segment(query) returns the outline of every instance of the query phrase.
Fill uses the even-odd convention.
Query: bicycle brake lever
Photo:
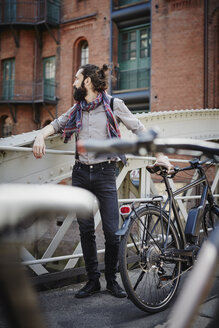
[[[180,168],[177,166],[173,168],[174,169],[169,172],[169,176],[167,177],[171,178],[175,177],[175,175],[179,172]]]

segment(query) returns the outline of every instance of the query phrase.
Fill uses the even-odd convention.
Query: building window
[[[47,4],[47,17],[49,22],[56,23],[58,24],[60,21],[60,15],[61,1],[59,0],[50,0],[46,2]],[[43,6],[43,2],[41,1],[39,1],[39,3],[41,2],[41,6]],[[37,4],[37,1],[36,2]]]
[[[88,64],[89,60],[89,51],[88,42],[84,40],[84,41],[81,42],[81,57],[80,55],[81,61],[81,65],[83,65]]]
[[[49,80],[54,79],[55,79],[55,57],[49,57],[51,58],[46,58],[44,59],[45,69],[45,79]]]
[[[141,30],[140,31],[140,58],[146,58],[150,57],[150,30],[146,28]]]
[[[8,137],[12,135],[12,119],[9,117],[5,115],[3,115],[0,119],[0,137],[5,138],[3,137]]]
[[[3,61],[3,84],[2,95],[4,100],[9,100],[13,99],[14,95],[14,89],[15,71],[15,59],[8,59]]]
[[[134,89],[145,88],[149,87],[150,81],[150,45],[151,41],[150,36],[150,26],[144,25],[137,28],[128,28],[120,30],[119,37],[118,67],[117,68],[117,84],[116,88],[119,90],[126,90]]]
[[[136,60],[136,31],[133,31],[129,32],[125,32],[121,34],[121,39],[122,44],[121,45],[122,55],[122,59],[123,61],[132,60]]]
[[[54,57],[49,57],[44,59],[43,62],[44,80],[44,99],[47,100],[55,100],[55,82],[56,64],[55,57],[53,56]]]
[[[15,22],[16,20],[16,0],[5,0],[4,11],[4,22],[6,23],[11,22]]]

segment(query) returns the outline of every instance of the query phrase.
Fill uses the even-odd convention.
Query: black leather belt
[[[86,170],[98,170],[106,168],[112,168],[116,167],[116,162],[114,161],[108,161],[95,164],[84,164],[78,161],[76,161],[75,164],[76,167],[79,167]]]

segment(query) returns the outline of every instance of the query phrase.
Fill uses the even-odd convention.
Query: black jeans
[[[86,189],[92,192],[98,199],[103,228],[105,239],[105,277],[108,284],[116,278],[119,246],[119,236],[114,235],[118,229],[119,221],[118,202],[116,184],[116,163],[112,162],[111,163],[103,162],[103,163],[91,165],[85,165],[80,163],[76,163],[73,169],[72,178],[72,185]],[[100,273],[98,269],[97,251],[96,247],[95,234],[94,218],[84,219],[78,217],[82,248],[83,252],[88,279],[95,279],[100,277]]]

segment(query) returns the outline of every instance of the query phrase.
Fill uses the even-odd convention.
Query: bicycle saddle
[[[156,173],[163,170],[167,170],[167,167],[165,165],[157,163],[152,164],[154,165],[147,165],[146,168],[150,173]]]

